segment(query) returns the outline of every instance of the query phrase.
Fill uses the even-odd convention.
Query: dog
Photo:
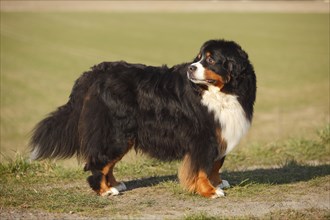
[[[83,73],[75,82],[68,102],[39,122],[32,132],[32,136],[30,142],[32,159],[61,158],[69,158],[75,155],[86,162],[84,170],[93,173],[87,179],[90,186],[100,196],[116,195],[126,189],[125,183],[117,181],[113,175],[114,167],[131,148],[163,161],[183,159],[178,175],[180,183],[186,190],[210,198],[216,198],[225,195],[223,188],[228,187],[228,182],[221,179],[219,171],[223,164],[226,156],[239,142],[251,125],[256,94],[256,76],[247,54],[238,44],[232,41],[220,40],[209,40],[203,44],[198,54],[192,62],[176,65],[170,68],[166,66],[157,67],[140,64],[130,64],[123,61],[113,62],[104,62],[92,67],[90,71]]]

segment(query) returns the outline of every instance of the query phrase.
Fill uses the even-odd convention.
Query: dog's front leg
[[[191,159],[191,157],[188,153],[184,158],[182,165],[179,171],[179,179],[182,186],[189,191],[192,192],[196,193],[202,196],[210,198],[216,198],[225,195],[222,189],[218,188],[219,187],[215,188],[212,184],[209,178],[211,176],[203,169],[197,169],[195,165]]]
[[[197,193],[205,197],[211,198],[215,198],[223,196],[225,196],[225,194],[223,190],[219,188],[215,188],[211,183],[208,177],[207,173],[202,170],[201,169],[198,173],[198,175],[196,181],[196,193]]]

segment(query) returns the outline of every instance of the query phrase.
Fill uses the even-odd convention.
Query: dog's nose
[[[190,74],[196,71],[197,67],[194,65],[190,65],[188,68],[188,73],[190,73]]]

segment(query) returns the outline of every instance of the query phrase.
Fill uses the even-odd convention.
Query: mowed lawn
[[[153,65],[174,64],[189,61],[196,55],[202,43],[209,39],[220,38],[237,41],[248,53],[254,65],[258,81],[258,91],[254,122],[251,130],[241,145],[261,144],[293,137],[313,137],[316,130],[325,126],[329,121],[329,22],[327,14],[284,14],[194,13],[166,13],[162,14],[128,13],[1,13],[1,156],[12,156],[16,151],[25,155],[29,133],[35,124],[48,113],[66,102],[75,79],[92,66],[103,61],[123,60]]]
[[[1,13],[1,110],[0,199],[1,217],[7,218],[22,217],[28,213],[45,218],[75,218],[81,215],[91,217],[131,217],[203,219],[222,216],[226,218],[253,219],[316,219],[329,218],[329,180],[330,176],[329,73],[329,14],[323,14],[190,13]],[[233,186],[227,190],[228,196],[217,200],[207,200],[183,191],[175,178],[178,162],[165,163],[130,154],[122,160],[115,169],[116,176],[125,182],[129,190],[121,197],[101,198],[92,193],[84,179],[90,174],[83,173],[81,167],[64,168],[48,161],[31,163],[25,159],[28,155],[27,145],[30,132],[36,123],[60,105],[66,103],[75,79],[94,65],[103,61],[125,60],[129,62],[157,65],[167,64],[172,65],[193,60],[204,41],[215,38],[222,38],[238,42],[248,53],[256,71],[258,88],[255,116],[250,131],[240,144],[227,158],[223,168],[224,176]],[[64,165],[76,166],[77,162],[73,159]],[[53,213],[65,213],[58,216]]]

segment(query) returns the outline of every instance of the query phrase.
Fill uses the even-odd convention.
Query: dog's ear
[[[238,86],[242,92],[248,97],[252,100],[255,100],[256,86],[256,78],[253,67],[249,60],[247,53],[243,51],[239,46],[236,51],[237,52],[231,55],[233,56],[228,57],[224,64],[224,66],[228,72],[230,76],[230,79],[229,84],[234,88],[238,88]]]
[[[244,78],[246,68],[249,63],[248,59],[248,55],[239,47],[238,49],[237,47],[237,53],[234,54],[236,55],[229,57],[227,57],[227,59],[224,63],[224,67],[227,71],[230,76],[231,85],[235,87],[238,86],[239,78]]]
[[[224,62],[223,66],[226,71],[228,75],[227,78],[228,78],[228,82],[234,87],[238,86],[237,85],[237,82],[240,71],[240,67],[236,62],[236,61],[232,59],[228,59]]]
[[[227,72],[231,74],[233,70],[234,66],[234,61],[226,60],[224,63],[223,67],[224,65],[224,67],[227,71]]]
[[[231,75],[233,77],[237,77],[242,75],[247,67],[249,63],[248,59],[248,55],[241,47],[237,45],[237,47],[236,52],[234,56],[230,57],[226,60],[225,65],[224,65],[227,70]]]

